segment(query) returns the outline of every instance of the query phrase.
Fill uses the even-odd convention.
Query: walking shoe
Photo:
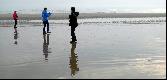
[[[73,43],[78,43],[75,41],[70,41],[71,45]]]
[[[52,32],[48,32],[46,33],[50,33]]]
[[[16,31],[13,33],[17,33],[17,31]]]

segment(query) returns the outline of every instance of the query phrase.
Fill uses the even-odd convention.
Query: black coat
[[[69,20],[70,18],[69,23],[70,21],[69,26],[73,27],[77,27],[78,26],[77,17],[76,15],[72,14],[73,15],[69,15]]]

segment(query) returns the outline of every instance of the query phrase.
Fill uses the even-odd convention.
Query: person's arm
[[[50,16],[52,14],[49,12],[50,13],[44,12],[42,13],[42,17],[44,17],[45,18]]]
[[[16,19],[18,19],[18,15],[16,13]]]
[[[44,19],[44,15],[42,11],[41,19],[43,20]]]
[[[42,11],[42,19],[44,17],[44,13]]]
[[[49,17],[51,15],[50,11],[47,16]]]

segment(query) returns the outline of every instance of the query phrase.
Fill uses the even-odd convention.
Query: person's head
[[[44,10],[47,10],[47,8],[44,8]]]
[[[14,11],[15,14],[17,11]]]
[[[75,7],[71,7],[71,12],[75,12]]]

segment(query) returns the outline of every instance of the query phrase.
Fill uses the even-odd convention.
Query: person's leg
[[[75,28],[71,27],[71,36],[72,36],[76,35],[74,34]]]
[[[15,20],[14,28],[18,28],[16,27],[17,23],[17,20]]]
[[[47,33],[50,33],[49,28],[49,22],[47,20]]]
[[[77,41],[75,33],[75,30],[76,26],[74,29],[74,41]]]
[[[46,25],[46,22],[44,20],[43,23],[44,24],[43,31],[44,35],[46,33],[45,29]]]
[[[16,20],[14,21],[15,25],[14,23],[14,29],[16,26]]]
[[[76,38],[76,36],[73,36],[72,41],[77,41]]]
[[[17,20],[15,20],[15,24],[14,27],[15,33],[17,33],[17,29],[16,24],[17,26]]]
[[[77,41],[75,34],[75,33],[74,31],[73,41]]]
[[[78,40],[76,40],[75,32],[75,28],[73,28],[75,27],[71,28],[71,32],[72,40],[73,42]]]

